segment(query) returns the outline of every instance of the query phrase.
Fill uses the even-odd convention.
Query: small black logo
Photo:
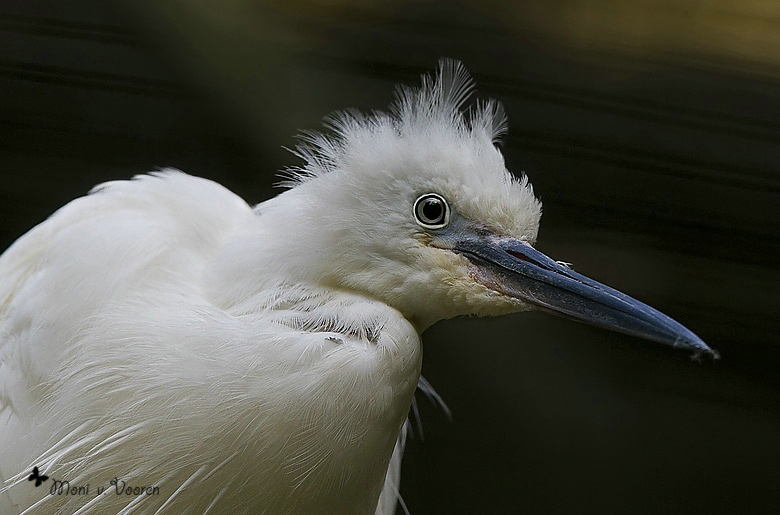
[[[29,481],[35,481],[35,487],[39,486],[49,478],[48,476],[40,474],[37,466],[35,466],[31,474],[28,478]]]

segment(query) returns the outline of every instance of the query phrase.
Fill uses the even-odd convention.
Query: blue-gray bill
[[[660,343],[692,351],[694,359],[706,354],[717,360],[719,355],[690,330],[663,313],[625,294],[582,275],[563,264],[557,262],[522,241],[486,235],[472,235],[461,239],[454,245],[454,250],[469,258],[479,270],[482,280],[490,287],[531,304],[540,309],[590,324],[636,336]]]

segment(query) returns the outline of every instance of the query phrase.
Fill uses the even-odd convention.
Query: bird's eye
[[[438,229],[446,226],[449,221],[450,210],[447,201],[439,195],[434,193],[429,193],[421,196],[417,199],[414,205],[414,213],[417,223],[423,227],[430,229]]]

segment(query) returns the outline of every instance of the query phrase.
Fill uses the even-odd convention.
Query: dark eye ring
[[[421,196],[415,201],[414,208],[415,219],[420,226],[430,229],[438,229],[448,225],[450,214],[450,209],[446,200],[440,195],[433,193],[428,193]]]

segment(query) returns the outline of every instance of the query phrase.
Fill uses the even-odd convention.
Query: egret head
[[[698,353],[710,350],[698,337],[670,318],[625,295],[574,272],[534,249],[542,208],[525,176],[513,176],[506,168],[497,140],[507,128],[502,107],[492,100],[464,109],[474,85],[460,62],[442,61],[435,77],[424,77],[420,88],[400,88],[389,111],[366,115],[349,111],[329,118],[330,134],[308,133],[296,151],[305,164],[287,172],[293,189],[276,198],[295,214],[297,241],[316,262],[289,261],[310,280],[377,299],[397,309],[422,329],[440,319],[466,314],[491,315],[538,308],[665,343],[691,348]]]

